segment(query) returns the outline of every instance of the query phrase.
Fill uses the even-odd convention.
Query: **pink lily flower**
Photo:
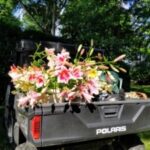
[[[9,74],[10,77],[14,80],[16,80],[22,76],[22,74],[18,68],[14,65],[13,65],[9,68],[11,69],[8,74]]]
[[[76,92],[70,91],[72,90],[66,89],[68,90],[63,90],[60,94],[60,95],[64,100],[71,101],[75,99],[76,97]]]
[[[80,85],[79,88],[79,93],[81,96],[79,97],[83,97],[85,100],[86,101],[90,103],[93,97],[93,96],[89,91],[87,86],[85,85]]]
[[[33,108],[35,104],[39,99],[39,98],[41,95],[41,94],[34,91],[30,91],[28,94],[28,96],[30,99],[30,104],[32,108]]]
[[[48,56],[54,55],[55,49],[53,48],[45,48],[45,51]]]
[[[93,95],[92,95],[87,92],[83,92],[82,94],[85,100],[89,103],[90,103],[93,97]]]
[[[43,72],[38,71],[37,72],[29,74],[28,80],[29,78],[30,83],[35,84],[37,88],[39,88],[43,86],[45,81],[44,77],[42,73]]]
[[[51,58],[48,58],[48,64],[47,64],[50,69],[54,69],[55,65],[56,65],[55,61],[56,61],[53,57],[49,57]]]
[[[98,86],[98,82],[97,81],[93,79],[94,80],[89,80],[86,84],[87,88],[88,88],[90,93],[93,94],[97,95],[98,94],[99,94]]]
[[[37,76],[36,80],[36,84],[37,88],[39,88],[43,86],[44,84],[44,77],[42,75],[38,75],[40,76]]]
[[[29,80],[30,82],[34,82],[36,78],[36,75],[34,74],[30,74],[29,76]]]
[[[68,82],[71,78],[71,74],[69,70],[68,68],[67,70],[67,68],[63,66],[64,67],[61,67],[59,71],[56,72],[56,73],[58,77],[58,83],[63,83],[67,84]]]
[[[27,96],[23,97],[22,97],[18,99],[18,107],[23,107],[27,106],[27,105],[29,102],[30,98]]]
[[[68,52],[64,49],[62,49],[61,53],[66,59],[70,59],[70,56],[69,52]]]
[[[76,80],[77,79],[82,79],[83,73],[80,66],[72,68],[70,68],[70,73],[71,71],[72,78]]]
[[[69,52],[68,52],[64,49],[60,52],[62,53],[58,53],[56,57],[56,65],[63,65],[70,57]]]

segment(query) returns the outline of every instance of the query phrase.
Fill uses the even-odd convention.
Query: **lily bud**
[[[84,54],[85,50],[86,49],[82,49],[80,53],[80,57],[81,56]]]
[[[123,54],[119,56],[113,60],[113,62],[117,62],[122,60],[122,59],[126,57],[126,56],[127,55]]]
[[[117,68],[112,65],[110,65],[111,69],[116,72],[118,73],[119,71]]]
[[[100,65],[99,67],[98,65],[98,69],[104,70],[108,70],[109,68],[109,67],[104,65]]]
[[[89,52],[89,56],[91,56],[93,54],[94,50],[94,48],[91,48]]]
[[[112,72],[107,71],[107,73],[110,79],[114,81],[116,80],[111,73]]]
[[[82,44],[80,44],[77,50],[77,52],[80,52],[82,47]]]
[[[69,67],[72,67],[73,65],[73,64],[67,61],[65,61],[64,64],[65,65]]]
[[[119,67],[119,70],[125,73],[127,72],[127,70],[121,67]]]

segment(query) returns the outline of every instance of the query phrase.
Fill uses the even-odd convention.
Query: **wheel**
[[[115,140],[112,144],[113,150],[125,150],[123,146],[120,142],[116,141]]]
[[[27,143],[23,143],[19,145],[14,149],[16,150],[37,150],[37,149],[34,145],[29,142],[25,142]]]

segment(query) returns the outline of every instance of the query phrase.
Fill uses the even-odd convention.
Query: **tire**
[[[27,143],[23,143],[19,145],[14,149],[16,150],[37,150],[37,149],[34,145],[29,142],[25,142]]]
[[[120,142],[116,141],[115,140],[112,144],[113,150],[125,150],[123,146]]]

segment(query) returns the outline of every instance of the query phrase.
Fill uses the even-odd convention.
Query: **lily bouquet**
[[[13,65],[9,71],[9,75],[12,79],[15,89],[14,94],[19,94],[18,105],[20,107],[27,107],[31,106],[32,108],[39,104],[48,103],[58,103],[67,102],[71,103],[72,102],[81,101],[91,103],[94,96],[105,90],[106,91],[111,92],[111,86],[112,85],[100,80],[100,76],[102,72],[105,72],[110,80],[115,80],[111,74],[109,70],[110,68],[117,72],[121,70],[125,72],[124,68],[114,65],[119,61],[123,59],[126,55],[121,55],[112,61],[108,61],[105,57],[105,60],[99,53],[97,56],[93,56],[94,48],[91,48],[87,51],[80,45],[77,50],[76,56],[75,56],[74,60],[71,60],[70,53],[64,49],[63,49],[58,53],[55,52],[55,49],[51,48],[45,48],[45,50],[41,52],[36,51],[33,56],[33,61],[29,66],[25,66],[21,67]]]

